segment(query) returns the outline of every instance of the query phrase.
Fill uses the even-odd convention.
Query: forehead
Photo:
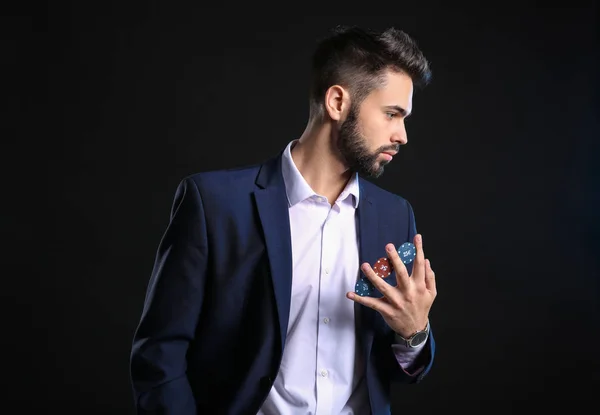
[[[410,77],[402,73],[388,71],[385,75],[385,80],[383,85],[372,91],[365,100],[365,104],[388,106],[399,106],[404,109],[409,113],[412,111],[413,83]]]

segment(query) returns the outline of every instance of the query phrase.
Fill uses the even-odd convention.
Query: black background
[[[308,116],[307,94],[309,61],[316,40],[337,24],[352,24],[379,29],[393,25],[413,35],[430,61],[434,73],[432,85],[414,95],[414,114],[408,122],[409,141],[376,184],[406,197],[412,203],[427,256],[436,272],[439,294],[430,315],[438,346],[434,367],[424,383],[395,390],[393,413],[525,413],[528,406],[535,412],[571,413],[595,402],[600,381],[599,300],[600,196],[599,7],[591,2],[553,8],[501,3],[484,6],[411,2],[366,3],[354,8],[338,1],[331,10],[314,9],[309,3],[273,6],[219,4],[175,6],[169,2],[80,2],[4,16],[4,119],[13,126],[5,137],[2,228],[8,242],[3,261],[4,368],[3,405],[17,404],[22,409],[73,411],[88,414],[129,414],[134,412],[128,369],[131,341],[139,316],[157,245],[166,225],[176,184],[185,176],[200,171],[251,164],[269,158],[302,133]],[[334,17],[309,17],[311,11],[324,13]]]

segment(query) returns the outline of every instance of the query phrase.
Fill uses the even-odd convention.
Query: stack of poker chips
[[[355,292],[361,296],[375,297],[378,292],[370,280],[365,275],[356,283]],[[407,241],[406,243],[402,244],[398,250],[398,254],[400,258],[405,265],[411,263],[414,259],[416,255],[416,250],[415,245]],[[373,266],[373,269],[378,277],[385,278],[390,276],[393,270],[393,267],[388,258],[379,258]]]

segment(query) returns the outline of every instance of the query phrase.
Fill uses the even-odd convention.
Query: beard
[[[338,148],[346,164],[350,170],[366,177],[377,178],[383,174],[384,168],[389,162],[388,160],[378,160],[380,154],[386,151],[398,151],[398,145],[387,146],[383,146],[373,152],[369,151],[367,140],[361,133],[358,125],[357,110],[353,104],[350,110],[348,116],[341,125],[337,142]]]

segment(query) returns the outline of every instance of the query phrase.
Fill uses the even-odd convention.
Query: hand
[[[416,234],[414,240],[414,244],[416,248],[416,254],[411,277],[400,258],[394,245],[390,244],[386,245],[387,254],[396,274],[397,286],[392,286],[376,274],[370,264],[364,263],[361,268],[366,276],[384,296],[380,298],[362,297],[353,292],[346,293],[348,298],[373,309],[381,314],[387,324],[397,333],[406,338],[418,331],[425,329],[427,325],[429,312],[437,293],[434,273],[429,260],[424,258],[424,254],[421,234]]]

